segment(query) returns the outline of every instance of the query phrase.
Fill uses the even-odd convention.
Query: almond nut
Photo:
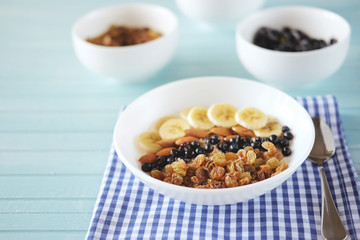
[[[233,134],[230,128],[220,127],[214,127],[210,129],[210,132],[220,136],[224,136],[225,137],[230,135],[234,135]]]
[[[232,127],[232,130],[238,134],[243,137],[255,137],[255,135],[253,131],[249,129],[239,125],[235,125],[237,126]]]
[[[173,149],[177,149],[174,147],[166,147],[168,148],[164,148],[155,153],[156,156],[166,156],[171,155],[171,150]]]
[[[162,147],[164,148],[169,147],[171,147],[175,146],[175,140],[161,140],[156,143],[158,144]]]
[[[151,153],[147,154],[146,154],[140,157],[139,162],[143,163],[147,162],[151,163],[155,161],[157,158],[157,156],[155,154]]]
[[[175,144],[179,146],[184,143],[186,142],[199,141],[199,139],[195,137],[191,136],[186,136],[181,138],[180,138],[175,141]]]
[[[192,136],[198,138],[204,138],[208,137],[209,134],[208,131],[200,129],[187,129],[186,128],[185,133],[187,136]]]

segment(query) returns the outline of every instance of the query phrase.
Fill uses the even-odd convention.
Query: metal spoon
[[[321,233],[324,239],[346,239],[347,237],[346,231],[341,221],[330,191],[323,166],[326,161],[332,157],[335,152],[335,145],[333,136],[331,131],[329,127],[325,122],[318,118],[312,118],[315,129],[315,142],[309,157],[310,160],[318,165],[321,175],[322,204]]]

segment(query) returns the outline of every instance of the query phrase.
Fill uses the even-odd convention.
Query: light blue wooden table
[[[84,0],[80,1],[16,0],[12,1],[0,0],[0,239],[83,239],[87,231],[104,170],[112,138],[112,132],[120,107],[129,103],[140,95],[153,88],[165,83],[184,78],[208,75],[223,75],[254,79],[242,67],[236,55],[234,37],[234,33],[204,30],[180,14],[171,0],[157,0],[147,1],[167,6],[179,15],[180,25],[180,32],[178,49],[171,63],[149,81],[140,85],[124,86],[107,83],[104,78],[87,71],[76,59],[72,47],[70,32],[73,23],[86,12],[100,7],[126,1],[112,0],[105,1]],[[360,4],[358,0],[331,1],[327,0],[316,1],[306,0],[280,0],[268,2],[265,7],[289,4],[302,4],[325,8],[339,13],[350,22],[352,29],[351,46],[345,63],[337,73],[311,89],[287,91],[290,95],[295,96],[334,94],[338,100],[350,152],[359,175],[360,171]]]

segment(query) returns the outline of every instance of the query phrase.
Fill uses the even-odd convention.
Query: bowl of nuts
[[[119,158],[138,179],[157,192],[178,200],[196,204],[215,205],[229,204],[248,200],[261,195],[275,188],[288,179],[305,160],[312,148],[314,140],[314,128],[309,114],[296,100],[278,89],[250,80],[226,77],[201,77],[177,81],[158,87],[139,97],[126,108],[117,121],[114,132],[114,146]]]
[[[177,32],[178,24],[177,17],[168,9],[157,5],[136,3],[132,4],[128,3],[106,7],[91,12],[80,18],[74,25],[72,31],[72,39],[76,55],[82,64],[91,71],[123,83],[144,81],[161,69],[170,61],[175,51],[177,42]]]
[[[326,78],[330,76],[338,70],[346,57],[349,45],[351,31],[350,26],[346,20],[338,14],[322,9],[312,7],[300,6],[281,6],[267,9],[254,13],[245,18],[237,27],[236,32],[236,37],[237,53],[240,60],[246,70],[258,79],[281,88],[296,88],[309,86],[318,81]]]

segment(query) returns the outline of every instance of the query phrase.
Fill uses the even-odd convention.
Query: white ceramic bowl
[[[129,105],[117,121],[114,132],[114,145],[119,158],[133,174],[149,187],[162,194],[178,200],[196,204],[215,205],[230,204],[247,200],[261,195],[278,186],[291,176],[307,157],[312,148],[314,140],[314,129],[312,121],[306,110],[290,96],[274,88],[258,82],[236,78],[224,77],[202,77],[173,82],[156,88],[141,96]],[[266,180],[248,185],[238,187],[222,189],[198,189],[179,186],[164,182],[151,177],[141,170],[138,160],[141,155],[136,143],[136,138],[141,132],[148,131],[159,118],[166,115],[179,115],[180,111],[189,106],[198,105],[207,107],[215,103],[230,103],[237,107],[254,106],[278,118],[281,123],[290,127],[294,135],[291,146],[293,153],[286,159],[290,167],[283,172]]]
[[[277,86],[278,87],[302,87],[313,83],[319,80],[327,78],[338,70],[346,57],[349,45],[351,29],[347,21],[339,15],[329,11],[317,8],[301,6],[283,6],[268,9],[254,13],[245,18],[237,27],[236,34],[236,43],[238,56],[245,68],[254,76],[258,79]],[[280,29],[285,26],[301,30],[314,38],[326,40],[327,42],[332,38],[336,38],[339,42],[321,49],[303,52],[283,52],[267,49],[254,45],[252,41],[256,31],[263,26]]]
[[[173,55],[176,48],[178,23],[177,17],[169,10],[161,6],[146,4],[120,4],[99,9],[89,13],[78,20],[73,27],[72,32],[72,36],[75,52],[81,63],[90,70],[105,76],[116,79],[121,82],[135,82],[144,81],[163,67],[169,62]],[[136,45],[119,47],[111,47],[96,45],[86,41],[87,38],[95,37],[106,31],[112,24],[134,27],[149,27],[163,34],[163,36],[155,40]]]
[[[262,7],[265,1],[265,0],[201,0],[176,0],[176,3],[181,12],[188,17],[192,19],[200,22],[215,28],[234,29],[239,20],[240,20],[248,14]]]

